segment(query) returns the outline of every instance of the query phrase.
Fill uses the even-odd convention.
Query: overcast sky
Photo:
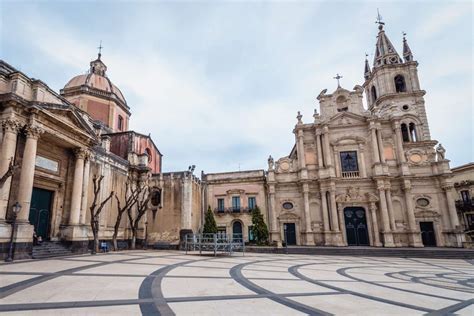
[[[293,129],[297,110],[301,111],[304,122],[311,123],[317,95],[326,87],[330,93],[336,88],[335,73],[342,73],[341,85],[350,90],[357,84],[363,84],[364,53],[369,53],[372,62],[378,26],[374,23],[378,7],[386,24],[385,31],[398,51],[402,51],[402,31],[406,32],[414,57],[418,61],[421,87],[426,90],[426,105],[432,138],[443,143],[452,167],[474,161],[473,128],[473,7],[472,1],[365,1],[293,1],[279,2],[235,1],[231,2],[165,1],[122,2],[114,1],[0,1],[1,17],[0,57],[29,76],[41,79],[57,92],[74,76],[87,71],[91,60],[96,58],[99,41],[103,43],[102,59],[108,67],[108,76],[122,91],[132,111],[131,128],[146,134],[150,133],[164,156],[163,171],[179,171],[195,163],[197,171],[213,172],[265,168],[268,155],[278,158],[288,155],[294,143]]]

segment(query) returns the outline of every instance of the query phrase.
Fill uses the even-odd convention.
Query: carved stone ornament
[[[9,132],[18,132],[18,131],[21,127],[21,125],[19,121],[15,119],[11,118],[8,118],[1,121],[0,120],[0,124],[1,128],[2,128]]]
[[[440,218],[441,215],[435,211],[431,210],[421,209],[423,210],[417,209],[415,211],[415,217],[420,218],[431,218],[436,219]]]
[[[274,170],[274,160],[272,156],[270,155],[268,159],[268,170]]]
[[[85,159],[87,157],[88,153],[86,149],[82,148],[75,148],[74,151],[74,153],[77,159]]]
[[[276,165],[277,172],[281,173],[292,172],[294,168],[293,167],[293,160],[287,157],[279,159]]]
[[[27,125],[25,128],[25,132],[28,138],[32,138],[37,139],[44,133],[44,129],[41,127],[37,125]]]
[[[376,202],[380,199],[374,194],[369,192],[364,194],[361,194],[359,188],[351,187],[349,187],[346,194],[341,194],[336,196],[336,202],[341,203],[363,202]]]

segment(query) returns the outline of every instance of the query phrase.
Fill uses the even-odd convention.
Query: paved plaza
[[[356,315],[419,315],[423,314],[442,315],[474,315],[474,262],[468,260],[332,256],[280,255],[247,253],[230,256],[207,256],[189,255],[176,251],[128,251],[115,253],[66,257],[47,260],[29,260],[0,265],[0,313],[7,315],[181,315],[317,315],[321,314]]]

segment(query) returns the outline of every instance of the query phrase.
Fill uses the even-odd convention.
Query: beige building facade
[[[472,164],[451,169],[443,146],[431,138],[424,97],[425,93],[418,79],[416,62],[405,38],[403,38],[403,55],[399,55],[380,24],[372,67],[365,61],[364,82],[350,90],[339,86],[330,94],[325,88],[318,96],[319,110],[308,120],[298,113],[294,129],[295,143],[288,156],[268,159],[268,169],[202,174],[200,179],[194,175],[194,165],[181,172],[162,172],[162,155],[150,135],[128,130],[131,109],[122,93],[107,76],[107,68],[100,55],[90,63],[89,73],[72,78],[58,94],[43,82],[29,77],[3,61],[0,62],[0,177],[8,170],[11,162],[19,168],[0,188],[0,256],[7,257],[12,232],[13,206],[18,202],[21,206],[13,238],[16,258],[31,257],[34,233],[46,241],[61,242],[77,252],[86,251],[91,245],[92,236],[90,207],[94,198],[94,178],[103,177],[102,187],[96,199],[102,202],[112,191],[117,195],[106,204],[99,218],[99,240],[110,241],[114,232],[119,202],[123,205],[127,196],[126,189],[145,183],[151,196],[146,213],[139,222],[138,243],[178,245],[185,233],[202,231],[205,210],[211,207],[220,232],[251,242],[251,210],[258,206],[269,228],[270,240],[274,245],[408,247],[461,247],[466,244],[466,231],[472,228],[472,184],[474,173]],[[126,215],[119,226],[118,239],[129,244],[132,234]],[[469,201],[470,208],[466,212],[465,201]],[[365,97],[367,109],[362,104]]]
[[[298,112],[297,123],[293,131],[295,135],[295,145],[289,156],[275,160],[270,156],[267,181],[269,198],[269,225],[273,241],[280,243],[286,238],[292,243],[301,245],[411,247],[436,246],[461,247],[464,237],[455,205],[455,193],[452,173],[442,145],[431,139],[424,101],[425,91],[421,89],[418,78],[416,62],[405,38],[403,40],[403,59],[399,56],[380,23],[373,66],[366,59],[363,86],[357,85],[350,92],[339,85],[332,94],[324,90],[318,96],[320,112],[315,111],[312,121],[304,123],[302,117]],[[364,91],[369,110],[363,108]]]
[[[219,233],[231,236],[238,239],[242,237],[245,242],[253,241],[252,230],[252,210],[258,207],[263,215],[266,222],[268,220],[267,207],[266,179],[264,170],[251,170],[247,171],[238,171],[234,172],[202,174],[204,205],[203,211],[210,207],[213,212],[218,228]]]

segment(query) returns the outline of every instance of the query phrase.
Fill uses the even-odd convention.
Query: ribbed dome
[[[127,105],[126,100],[118,87],[114,85],[111,81],[106,75],[107,66],[101,61],[100,56],[95,60],[90,62],[90,69],[88,73],[80,75],[74,77],[67,83],[63,89],[64,92],[66,92],[79,87],[82,91],[85,88],[90,88],[91,92],[99,90],[98,92],[104,92],[110,97],[115,98],[122,102],[126,107]]]

